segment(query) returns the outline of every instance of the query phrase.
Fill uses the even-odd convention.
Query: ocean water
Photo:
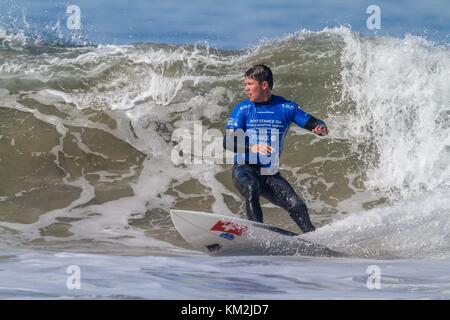
[[[417,298],[448,299],[450,290],[450,167],[450,50],[448,46],[448,6],[444,1],[410,4],[381,2],[381,30],[366,29],[367,4],[332,4],[328,1],[272,2],[251,2],[223,5],[205,1],[152,3],[137,1],[135,7],[116,1],[104,6],[80,1],[82,28],[70,31],[65,24],[67,3],[55,1],[0,1],[0,298],[27,298],[264,299],[378,299]],[[214,151],[232,107],[243,98],[242,75],[250,65],[266,61],[275,73],[275,93],[299,102],[305,110],[327,121],[331,134],[324,139],[292,126],[281,160],[281,171],[305,200],[317,230],[302,237],[346,254],[348,258],[299,257],[233,257],[213,258],[195,251],[176,233],[168,212],[173,208],[245,216],[245,208],[231,181],[231,165]],[[283,210],[263,201],[265,222],[294,231],[299,231]],[[192,150],[180,154],[179,131],[195,140],[200,125],[203,155]],[[70,287],[74,270],[79,270],[80,289]],[[371,288],[373,270],[379,270],[379,288]]]

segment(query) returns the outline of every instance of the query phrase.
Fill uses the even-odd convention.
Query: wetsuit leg
[[[236,163],[233,167],[232,176],[234,185],[245,199],[246,205],[247,216],[249,220],[260,222],[263,222],[263,217],[262,210],[260,205],[261,185],[259,168],[255,168],[254,166],[244,164],[237,165]]]
[[[283,178],[279,172],[277,174],[270,176],[265,176],[265,180],[263,186],[263,196],[274,204],[281,207],[286,210],[304,233],[316,230],[311,221],[308,213],[308,209],[302,200],[297,194],[291,185]]]

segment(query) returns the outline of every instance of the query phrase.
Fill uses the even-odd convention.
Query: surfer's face
[[[249,98],[252,102],[264,102],[267,96],[268,86],[268,82],[264,80],[261,84],[256,80],[255,79],[246,77],[244,80],[245,89],[245,92]]]

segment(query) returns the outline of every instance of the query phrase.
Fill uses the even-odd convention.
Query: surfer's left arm
[[[325,122],[312,116],[311,116],[307,123],[307,129],[305,126],[305,129],[309,130],[314,133],[321,136],[324,136],[328,134],[328,128],[325,123]]]
[[[303,110],[301,108],[298,104],[296,110],[295,108],[294,118],[294,122],[298,124],[301,127],[314,133],[318,135],[323,136],[327,135],[329,131],[327,126],[325,122],[322,120],[317,118],[312,115],[309,114]]]

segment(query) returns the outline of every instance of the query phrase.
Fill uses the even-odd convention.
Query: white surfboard
[[[184,239],[196,249],[207,253],[214,256],[245,255],[294,255],[317,256],[331,256],[335,257],[343,255],[324,246],[307,241],[298,237],[298,234],[276,227],[235,217],[193,211],[181,210],[170,210],[171,218],[177,230]]]

